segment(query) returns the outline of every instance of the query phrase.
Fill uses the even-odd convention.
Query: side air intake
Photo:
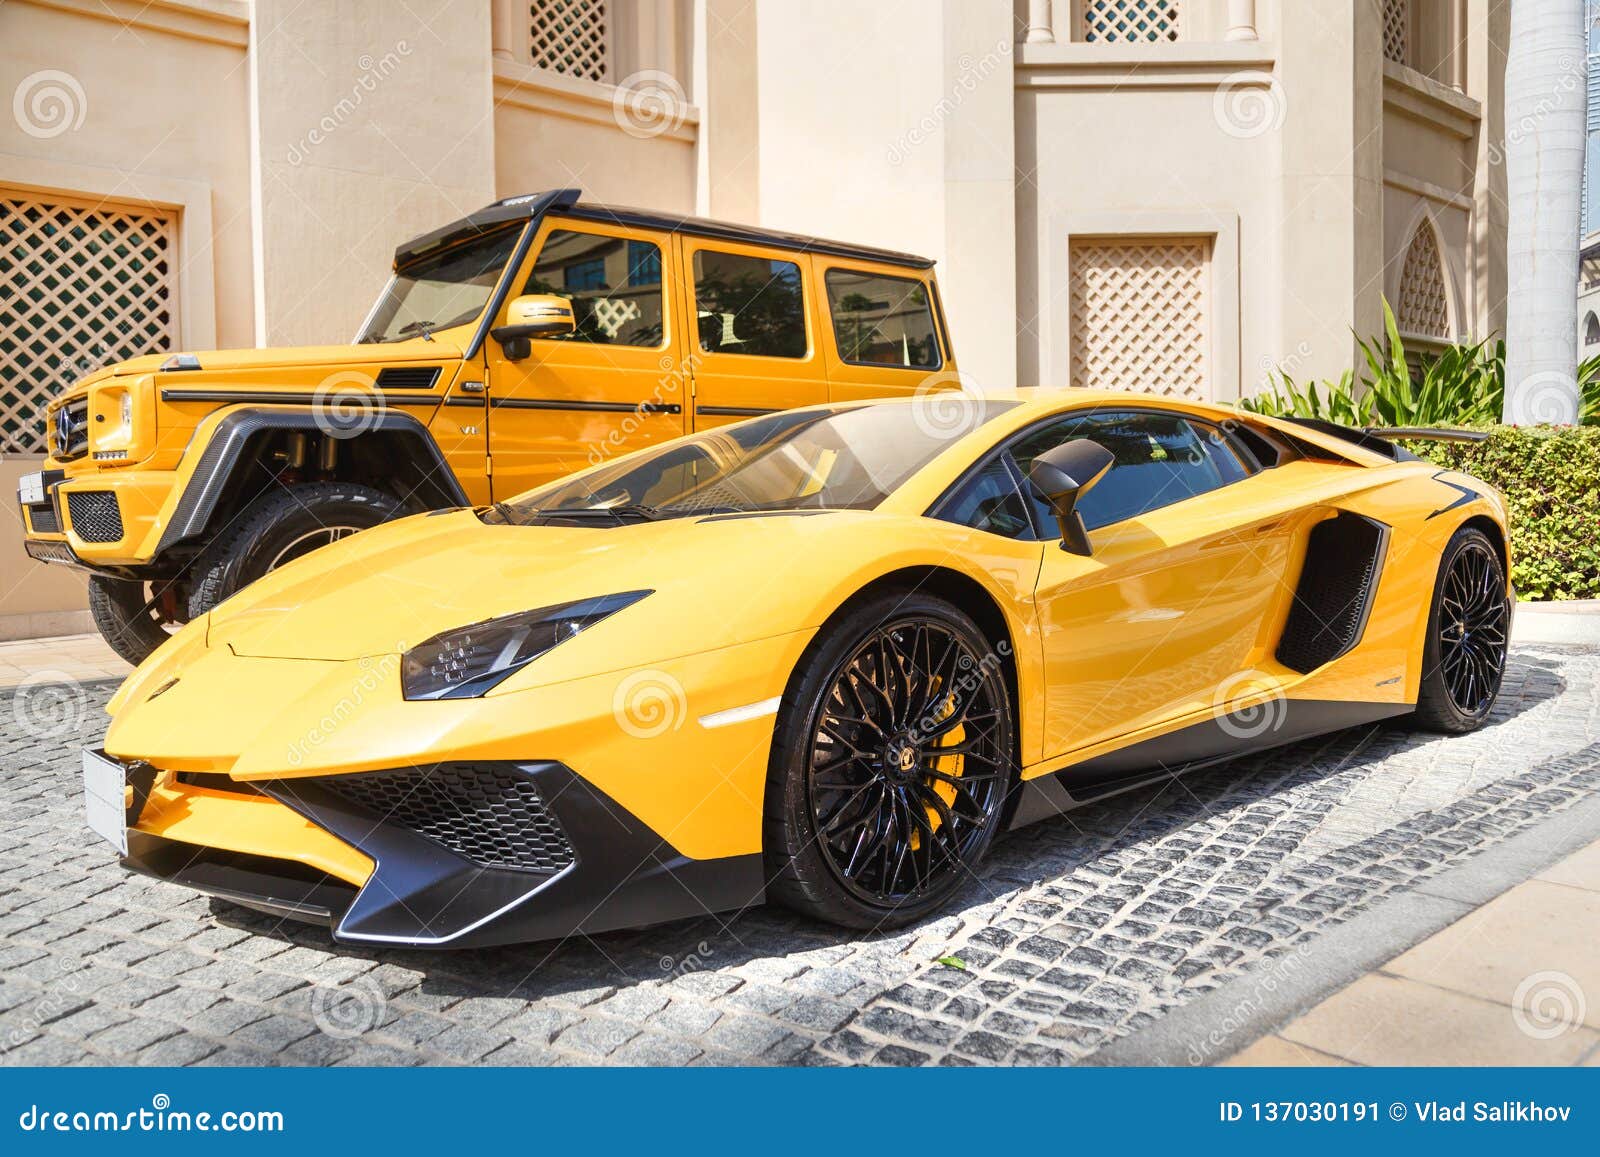
[[[1310,532],[1305,561],[1284,630],[1276,652],[1277,661],[1296,672],[1307,673],[1349,652],[1361,639],[1378,582],[1389,535],[1388,526],[1363,516],[1343,512],[1316,525]]]

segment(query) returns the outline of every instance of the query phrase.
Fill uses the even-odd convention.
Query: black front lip
[[[348,801],[314,778],[260,783],[262,790],[374,860],[374,872],[359,890],[282,861],[214,852],[131,831],[128,867],[250,906],[292,917],[329,922],[338,941],[424,947],[483,947],[595,933],[743,908],[763,901],[764,877],[761,853],[703,860],[686,857],[611,798],[558,762],[512,763],[514,770],[531,778],[566,833],[575,857],[561,870],[535,871],[479,865],[424,836]]]

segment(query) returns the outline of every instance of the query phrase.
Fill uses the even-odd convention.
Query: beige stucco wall
[[[481,207],[495,197],[489,8],[478,0],[444,0],[428,5],[425,16],[402,4],[306,4],[293,0],[255,0],[253,31],[259,185],[260,314],[256,334],[261,345],[345,342],[353,336],[387,277],[397,243]]]

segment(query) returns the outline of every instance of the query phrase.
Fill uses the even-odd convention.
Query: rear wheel
[[[1482,531],[1466,526],[1455,533],[1444,551],[1433,597],[1424,652],[1424,665],[1415,718],[1422,727],[1446,733],[1463,733],[1478,728],[1488,716],[1497,697],[1506,662],[1510,612],[1505,573],[1498,549]]]
[[[112,650],[135,667],[165,641],[180,623],[176,616],[178,608],[176,591],[167,584],[154,584],[91,573],[88,583],[88,605],[98,630]]]
[[[1005,672],[993,645],[967,615],[949,603],[928,596],[892,594],[864,604],[844,617],[803,661],[780,710],[768,782],[764,841],[770,897],[809,915],[851,927],[876,928],[903,925],[936,909],[970,876],[993,840],[1011,778],[1013,717]]]
[[[205,614],[224,599],[269,572],[324,545],[404,514],[403,507],[394,497],[372,487],[352,483],[330,482],[297,485],[271,493],[253,503],[207,547],[195,563],[189,606],[190,617]]]

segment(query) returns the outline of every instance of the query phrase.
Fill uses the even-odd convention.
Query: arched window
[[[1442,261],[1434,231],[1427,220],[1419,222],[1405,254],[1401,273],[1396,318],[1401,333],[1447,341],[1451,338],[1449,303]]]
[[[1584,345],[1591,345],[1600,344],[1600,320],[1593,311],[1586,314],[1584,325]]]

